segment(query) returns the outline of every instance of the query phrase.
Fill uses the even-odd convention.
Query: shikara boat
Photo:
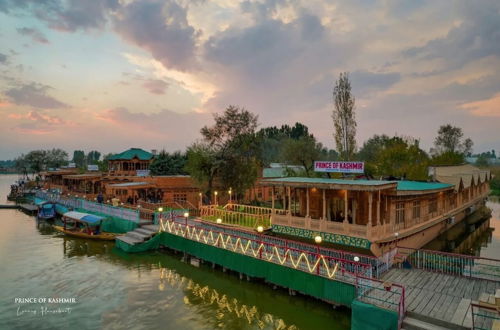
[[[56,216],[56,204],[52,202],[42,202],[36,204],[38,208],[37,217],[38,219],[45,220],[50,220],[55,218]]]
[[[114,240],[116,235],[115,233],[102,232],[101,229],[102,221],[106,218],[90,214],[75,211],[71,211],[63,214],[63,226],[53,226],[58,231],[75,237],[99,240]]]

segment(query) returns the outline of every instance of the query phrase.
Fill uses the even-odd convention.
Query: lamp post
[[[186,212],[184,214],[185,222],[186,227],[187,225],[189,214],[190,213]]]
[[[228,192],[229,194],[229,203],[232,203],[232,188],[230,188]]]
[[[199,195],[199,207],[201,208],[203,206],[202,193],[201,192],[197,195]]]
[[[214,197],[215,205],[218,205],[217,197],[218,193],[216,190],[214,193],[215,199]]]
[[[259,239],[260,243],[258,249],[259,247],[259,258],[262,259],[262,249],[261,247],[263,243],[262,242],[262,234],[264,230],[263,226],[260,225],[256,228],[259,236]]]
[[[320,255],[319,243],[320,245],[322,241],[322,238],[318,233],[314,238],[315,243],[317,243],[317,257],[319,261]],[[317,268],[317,273],[319,276],[320,272],[320,263],[318,263]]]

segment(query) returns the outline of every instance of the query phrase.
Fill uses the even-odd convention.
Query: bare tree
[[[355,137],[356,133],[355,108],[355,99],[351,92],[351,85],[349,79],[348,73],[341,73],[338,80],[336,81],[333,93],[334,108],[332,116],[334,123],[335,132],[334,134],[337,150],[342,160],[351,160],[356,150],[356,142]]]

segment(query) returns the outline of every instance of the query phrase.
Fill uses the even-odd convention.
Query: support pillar
[[[345,190],[344,203],[344,223],[347,223],[348,221],[348,190]]]
[[[291,203],[292,205],[291,200],[291,187],[287,187],[288,189],[288,211],[290,215],[291,213]]]
[[[306,188],[306,217],[309,217],[310,209],[310,199],[309,188]]]
[[[325,220],[326,220],[326,189],[323,189],[322,198],[322,219]]]
[[[273,212],[274,212],[275,206],[275,197],[274,186],[272,186],[271,191],[271,198],[272,204],[271,202]]]
[[[381,194],[380,189],[378,192],[377,207],[377,221],[376,225],[383,225],[381,224],[380,213],[381,196]]]
[[[369,212],[368,213],[368,226],[371,227],[372,225],[372,211],[373,197],[373,193],[371,192],[369,192],[368,199]]]

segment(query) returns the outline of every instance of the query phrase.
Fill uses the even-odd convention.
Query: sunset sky
[[[420,138],[425,150],[430,148],[439,126],[448,123],[462,127],[466,136],[473,139],[475,153],[492,149],[500,150],[500,0],[400,0],[361,0],[339,1],[295,0],[245,1],[231,0],[101,0],[0,0],[0,159],[10,159],[33,149],[60,147],[71,153],[75,149],[119,152],[130,147],[173,151],[183,149],[200,137],[199,128],[212,122],[212,113],[223,111],[229,104],[241,106],[259,115],[260,127],[303,122],[321,142],[333,148],[332,91],[334,81],[342,71],[350,72],[357,107],[358,145],[375,133],[408,135]]]

